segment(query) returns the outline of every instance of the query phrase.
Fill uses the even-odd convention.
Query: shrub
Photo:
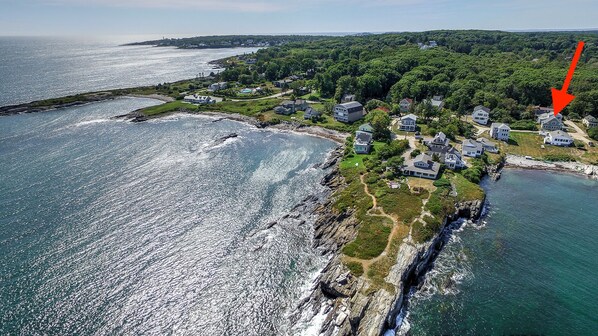
[[[548,154],[543,157],[544,160],[552,162],[575,162],[576,160],[575,158],[570,155],[566,154]]]
[[[520,120],[511,124],[510,127],[515,130],[529,130],[533,131],[537,130],[537,127],[535,122],[531,120]]]
[[[350,261],[352,262],[348,262],[345,264],[350,271],[354,276],[359,277],[362,275],[363,275],[364,271],[362,264],[358,262],[356,262]]]

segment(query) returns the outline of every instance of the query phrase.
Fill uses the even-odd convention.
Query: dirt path
[[[583,142],[587,144],[592,141],[587,137],[587,136],[585,131],[572,121],[567,119],[564,123],[568,126],[573,128],[577,132],[573,133],[569,133],[570,136],[577,140],[583,141]]]

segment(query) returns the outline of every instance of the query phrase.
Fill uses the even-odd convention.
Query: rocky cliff
[[[395,264],[385,279],[388,283],[393,284],[394,288],[373,288],[366,276],[355,277],[342,262],[340,250],[344,245],[354,239],[357,233],[357,222],[350,213],[335,214],[332,210],[333,199],[326,202],[317,209],[319,217],[315,225],[315,236],[314,243],[323,253],[331,256],[329,263],[322,271],[314,284],[312,294],[300,304],[299,310],[307,313],[312,317],[319,316],[323,321],[319,333],[326,336],[339,335],[360,335],[377,336],[382,334],[387,330],[396,328],[396,319],[404,304],[405,298],[411,286],[417,285],[430,267],[446,240],[444,239],[451,229],[449,223],[458,218],[476,219],[481,216],[484,200],[466,202],[456,205],[456,212],[445,220],[441,232],[432,240],[423,244],[404,242],[400,247]],[[344,182],[338,170],[334,169],[322,182],[334,189],[343,188]]]

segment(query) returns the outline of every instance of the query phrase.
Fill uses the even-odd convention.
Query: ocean
[[[598,237],[598,182],[572,175],[549,172],[507,169],[499,182],[485,182],[489,205],[487,215],[479,225],[466,224],[454,233],[449,242],[439,255],[433,270],[428,273],[422,288],[411,297],[407,318],[411,335],[595,335],[598,328],[598,245],[595,241]]]
[[[301,201],[312,194],[322,198],[327,191],[318,183],[326,172],[318,168],[336,144],[316,137],[258,129],[241,123],[198,116],[178,115],[140,124],[110,119],[114,116],[161,103],[152,99],[124,98],[41,113],[0,117],[0,335],[153,335],[176,334],[199,335],[279,335],[292,332],[289,317],[325,260],[312,246],[313,217],[307,216],[283,218]],[[120,47],[114,42],[52,38],[0,38],[0,106],[83,92],[158,83],[189,78],[215,69],[206,62],[256,49],[182,50],[142,46]],[[233,132],[239,137],[220,140]]]
[[[221,70],[207,64],[209,61],[246,53],[255,52],[258,48],[245,48],[186,50],[173,48],[144,46],[119,46],[119,44],[132,41],[120,38],[117,40],[105,38],[5,37],[0,37],[0,106],[9,105],[94,91],[150,85],[192,78]]]
[[[309,136],[258,129],[242,123],[199,116],[181,115],[139,124],[109,119],[115,115],[159,103],[151,99],[123,98],[49,112],[0,117],[0,323],[0,335],[166,335],[281,335],[289,332],[289,316],[326,260],[312,247],[314,217],[280,219],[309,195],[324,196],[327,190],[318,183],[326,172],[318,167],[336,145],[331,141]],[[224,141],[218,140],[234,132],[239,136]]]

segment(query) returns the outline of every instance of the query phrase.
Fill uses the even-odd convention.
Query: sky
[[[138,35],[174,37],[205,35],[248,34],[314,33],[419,31],[439,29],[557,30],[598,28],[598,0],[327,0],[0,0],[0,35],[22,35],[27,36],[50,35],[62,36],[69,35]]]

